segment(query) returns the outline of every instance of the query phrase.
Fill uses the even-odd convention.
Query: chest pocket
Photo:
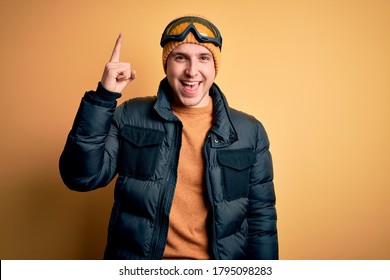
[[[234,200],[243,197],[247,197],[249,192],[250,167],[255,163],[256,159],[254,152],[248,148],[249,149],[229,150],[221,150],[217,151],[217,155],[218,161],[221,166],[223,177],[223,182],[224,198],[228,201]]]
[[[136,179],[147,180],[153,175],[155,169],[160,147],[164,139],[165,133],[162,131],[130,126],[125,126],[120,132],[121,145],[120,147],[118,169],[119,173]]]

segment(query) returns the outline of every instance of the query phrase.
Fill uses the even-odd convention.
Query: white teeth
[[[200,83],[198,82],[183,82],[183,84],[190,86],[194,86]]]

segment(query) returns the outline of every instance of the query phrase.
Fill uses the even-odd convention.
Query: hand
[[[109,62],[106,64],[101,81],[102,86],[109,91],[121,93],[126,86],[133,80],[136,78],[136,73],[131,67],[129,63],[121,62],[119,60],[120,56],[120,52],[122,41],[122,34],[119,34]]]

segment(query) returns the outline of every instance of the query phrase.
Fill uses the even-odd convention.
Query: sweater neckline
[[[204,107],[196,108],[188,106],[178,106],[172,105],[172,111],[175,113],[192,115],[196,115],[205,113],[209,113],[212,112],[213,108],[213,103],[211,98],[209,95],[209,100],[208,105]]]

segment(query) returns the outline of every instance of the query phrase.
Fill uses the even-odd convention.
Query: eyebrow
[[[174,55],[178,55],[185,56],[187,57],[190,56],[188,53],[184,52],[180,52],[172,51],[173,56]],[[204,52],[196,54],[198,56],[212,56],[212,54],[207,52]]]

